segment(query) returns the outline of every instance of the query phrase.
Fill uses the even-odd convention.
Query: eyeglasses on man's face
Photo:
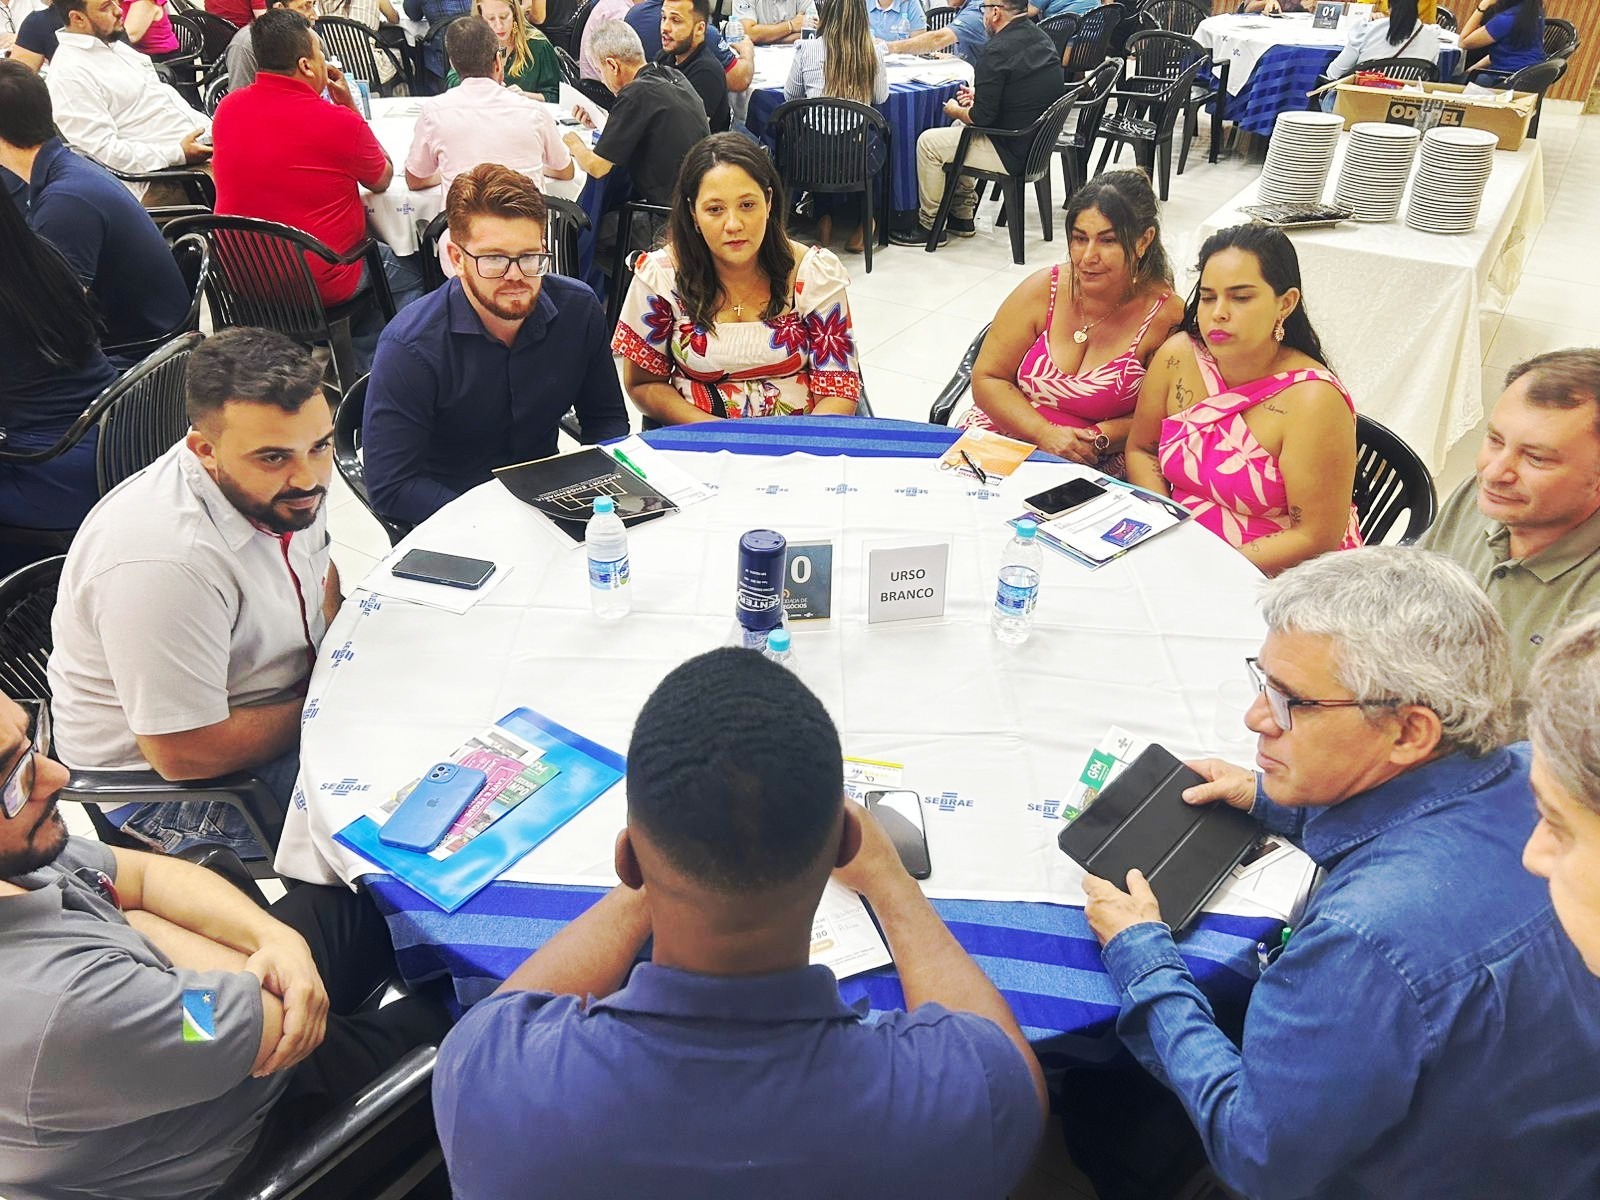
[[[50,740],[49,710],[41,703],[24,701],[23,706],[30,714],[31,740],[0,786],[0,809],[6,819],[14,819],[23,809],[32,797],[36,776],[36,758],[47,751]]]
[[[550,272],[553,266],[553,255],[547,252],[533,252],[513,257],[502,254],[489,254],[477,255],[463,249],[461,253],[474,262],[477,273],[485,279],[498,279],[506,276],[512,263],[516,264],[521,275],[527,278],[539,278]]]
[[[1261,669],[1257,657],[1245,658],[1250,684],[1266,697],[1270,715],[1275,725],[1285,733],[1293,727],[1293,709],[1298,708],[1356,708],[1372,706],[1397,707],[1399,702],[1394,700],[1362,699],[1321,700],[1292,697],[1270,682]]]

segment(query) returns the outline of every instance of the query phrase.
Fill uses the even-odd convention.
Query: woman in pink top
[[[124,27],[130,42],[140,52],[158,61],[179,51],[181,47],[168,15],[165,0],[122,0],[122,12]]]
[[[1183,318],[1182,302],[1173,294],[1171,271],[1159,237],[1155,196],[1143,171],[1117,170],[1097,176],[1074,195],[1068,205],[1069,262],[1032,274],[1003,303],[988,333],[973,372],[974,407],[962,423],[990,428],[1037,445],[1043,450],[1122,476],[1124,446],[1147,360]]]
[[[1198,284],[1187,306],[1184,327],[1158,350],[1143,385],[1129,441],[1128,478],[1136,484],[1171,496],[1270,576],[1324,552],[1361,545],[1352,498],[1356,459],[1354,405],[1348,393],[1326,366],[1319,341],[1302,304],[1298,259],[1288,238],[1275,227],[1251,223],[1214,233],[1201,248]]]

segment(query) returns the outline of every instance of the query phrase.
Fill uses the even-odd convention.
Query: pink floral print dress
[[[1199,523],[1235,547],[1290,528],[1288,498],[1278,461],[1257,442],[1241,414],[1305,380],[1320,380],[1334,387],[1355,412],[1353,402],[1341,383],[1330,372],[1308,369],[1284,372],[1228,389],[1212,356],[1196,342],[1195,356],[1207,386],[1208,396],[1162,422],[1157,458],[1174,500],[1188,509]],[[1362,545],[1353,503],[1341,549]]]
[[[709,330],[690,322],[676,287],[676,273],[670,250],[664,247],[641,257],[613,337],[612,350],[653,375],[665,376],[685,400],[706,412],[729,419],[805,414],[826,398],[860,399],[861,380],[847,297],[848,273],[835,254],[825,249],[810,248],[801,259],[796,272],[792,309],[771,320],[720,324]]]

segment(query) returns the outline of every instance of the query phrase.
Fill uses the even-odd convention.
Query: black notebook
[[[1163,918],[1175,932],[1185,927],[1256,841],[1261,830],[1248,814],[1219,803],[1196,807],[1183,803],[1181,792],[1206,780],[1158,745],[1151,745],[1098,794],[1090,806],[1058,835],[1059,848],[1089,872],[1123,887],[1130,868],[1143,872],[1159,902]]]
[[[592,513],[594,499],[604,494],[614,498],[616,512],[627,528],[678,510],[667,496],[595,446],[580,451],[495,469],[494,475],[514,496],[543,513],[575,543],[583,543],[586,524]]]

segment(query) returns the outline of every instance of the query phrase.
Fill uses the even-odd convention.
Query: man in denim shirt
[[[1213,759],[1195,765],[1211,781],[1185,794],[1191,804],[1223,800],[1299,845],[1328,872],[1282,955],[1262,973],[1248,1008],[1242,1049],[1223,1035],[1178,953],[1145,880],[1131,871],[1126,893],[1105,880],[1086,879],[1087,915],[1122,998],[1118,1029],[1126,1045],[1183,1103],[1222,1182],[1253,1199],[1595,1197],[1600,1184],[1600,988],[1557,923],[1544,888],[1518,864],[1534,820],[1526,746],[1503,748],[1511,690],[1508,639],[1496,611],[1463,571],[1440,556],[1408,548],[1376,547],[1322,556],[1286,572],[1264,588],[1267,637],[1252,668],[1262,689],[1246,720],[1259,737],[1259,777]]]

